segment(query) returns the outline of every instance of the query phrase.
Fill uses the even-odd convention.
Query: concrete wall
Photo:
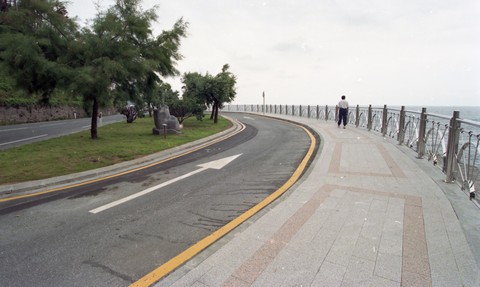
[[[29,107],[10,107],[0,106],[0,124],[17,124],[34,122],[49,121],[68,119],[79,118],[88,116],[82,108],[68,107],[67,106],[61,107],[45,107],[41,106]],[[112,108],[100,108],[99,111],[104,115],[108,115],[119,114],[116,110]]]

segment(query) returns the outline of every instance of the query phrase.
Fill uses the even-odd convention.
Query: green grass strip
[[[232,125],[229,121],[219,116],[218,124],[214,124],[212,120],[206,119],[200,121],[193,118],[189,118],[183,122],[182,134],[168,134],[166,139],[161,135],[152,135],[152,129],[155,125],[152,117],[138,118],[134,123],[129,124],[124,121],[103,126],[98,128],[98,139],[93,141],[90,137],[90,130],[5,150],[0,152],[0,184],[9,184],[54,177],[103,167],[138,158],[203,138],[225,130]]]

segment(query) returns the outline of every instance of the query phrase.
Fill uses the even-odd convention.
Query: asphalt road
[[[0,126],[0,150],[2,150],[51,138],[69,134],[85,130],[89,130],[91,126],[91,118],[78,118],[80,119],[75,119],[55,121],[23,124],[7,126]],[[105,116],[97,122],[98,126],[120,121],[125,119],[125,116],[118,114],[119,115]]]
[[[247,126],[245,130],[229,139],[173,160],[128,175],[99,182],[24,201],[0,203],[0,286],[127,286],[237,217],[275,191],[288,180],[305,155],[310,145],[310,139],[302,128],[285,122],[251,115],[232,114]],[[219,169],[204,167],[206,163],[231,157],[232,161]],[[103,209],[110,204],[148,190],[145,194],[109,208]]]

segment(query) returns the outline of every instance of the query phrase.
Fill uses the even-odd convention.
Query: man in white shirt
[[[340,128],[341,123],[343,120],[343,128],[345,129],[347,124],[348,106],[348,101],[347,103],[346,98],[343,94],[338,104],[338,127]]]

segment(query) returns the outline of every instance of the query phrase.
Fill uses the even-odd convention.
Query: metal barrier
[[[404,105],[400,109],[384,107],[362,107],[349,108],[348,119],[349,124],[373,132],[378,133],[385,137],[393,138],[400,145],[405,145],[414,151],[419,159],[425,158],[445,173],[445,182],[456,182],[467,195],[480,207],[480,195],[474,187],[479,186],[480,159],[479,153],[480,129],[480,122],[460,118],[460,114],[457,110],[450,116],[428,113],[426,108],[422,108],[422,112],[405,110]],[[279,114],[309,118],[327,121],[337,121],[337,107],[333,106],[273,105],[226,105],[222,111],[235,112],[245,112]]]

